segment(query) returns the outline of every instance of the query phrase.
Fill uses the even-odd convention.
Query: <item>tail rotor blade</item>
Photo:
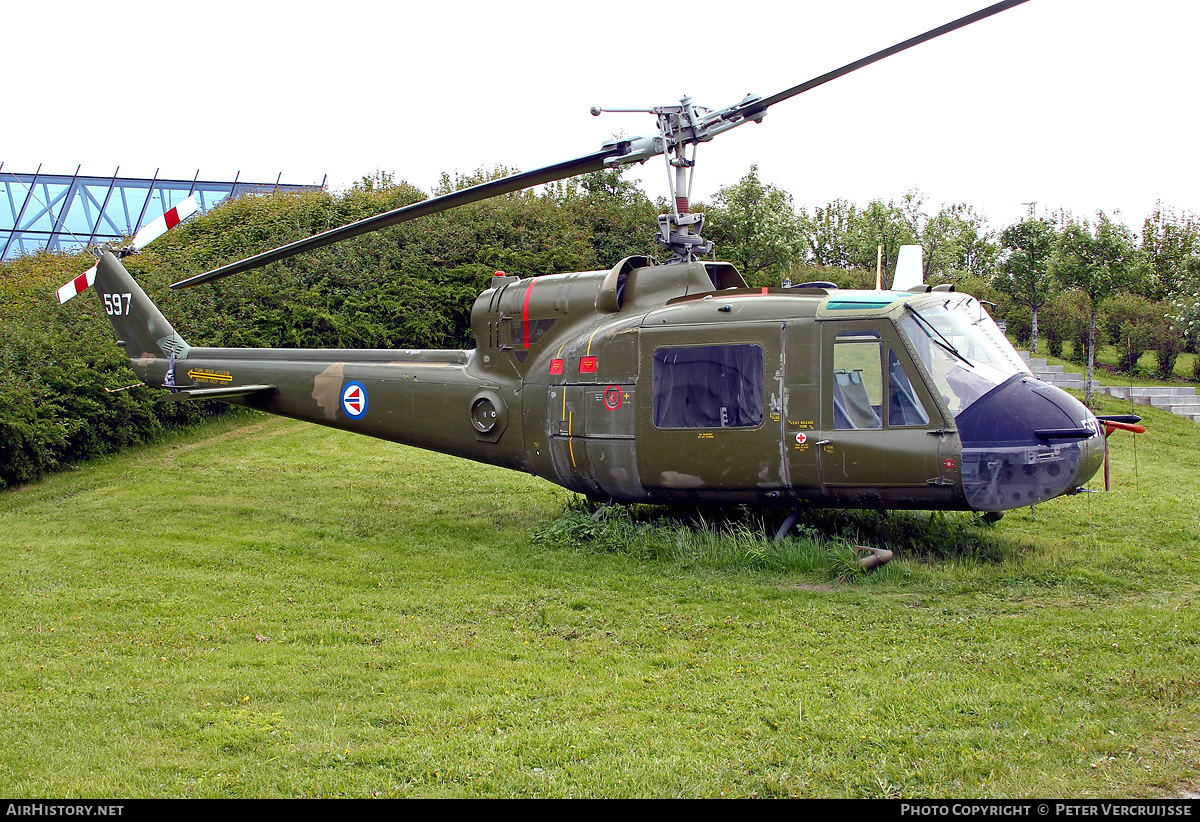
[[[161,216],[151,221],[138,230],[131,243],[127,253],[135,253],[199,210],[196,196],[192,195]],[[93,285],[97,274],[97,266],[93,266],[57,289],[57,294],[61,305]]]
[[[63,285],[56,291],[61,305],[71,299],[94,284],[97,271],[97,266],[93,266],[82,274]]]
[[[194,194],[189,197],[159,217],[149,222],[136,233],[131,244],[131,251],[137,252],[188,217],[200,210]]]

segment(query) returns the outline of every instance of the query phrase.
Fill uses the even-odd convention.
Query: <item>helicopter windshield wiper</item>
[[[934,326],[915,309],[909,305],[904,306],[925,330],[929,336],[931,341],[965,363],[969,367],[974,368],[974,365],[966,357],[962,355],[952,343]],[[934,339],[935,333],[939,339]]]

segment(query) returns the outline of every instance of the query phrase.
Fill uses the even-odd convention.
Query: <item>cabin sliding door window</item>
[[[706,428],[751,427],[761,424],[764,416],[763,389],[763,350],[759,345],[741,344],[660,348],[653,353],[653,422],[657,428]]]

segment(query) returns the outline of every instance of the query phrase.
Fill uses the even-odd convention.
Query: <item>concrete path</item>
[[[1127,401],[1131,396],[1134,402],[1167,410],[1200,423],[1200,400],[1195,387],[1150,387],[1106,386],[1096,383],[1094,389]],[[1086,386],[1085,378],[1077,374],[1064,372],[1064,365],[1048,365],[1045,358],[1031,357],[1027,352],[1019,351],[1021,356],[1029,366],[1034,375],[1043,381],[1060,387],[1084,390]]]

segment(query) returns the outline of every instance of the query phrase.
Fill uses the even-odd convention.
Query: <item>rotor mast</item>
[[[701,236],[705,219],[703,214],[691,211],[690,202],[698,143],[709,141],[718,134],[747,122],[761,122],[766,111],[756,112],[757,116],[747,117],[737,110],[761,99],[749,94],[737,104],[715,112],[693,104],[690,96],[683,97],[678,105],[656,107],[649,109],[609,109],[593,106],[590,111],[595,117],[604,112],[617,113],[649,113],[657,116],[658,136],[632,140],[630,153],[605,161],[611,166],[643,161],[656,154],[662,154],[666,160],[669,186],[674,211],[658,216],[659,232],[656,236],[657,241],[672,252],[672,262],[691,262],[698,256],[710,254],[714,244]]]
[[[706,255],[712,252],[713,243],[702,238],[704,215],[690,211],[690,202],[698,143],[691,142],[691,157],[686,156],[688,144],[679,137],[685,128],[695,130],[697,112],[689,97],[683,97],[679,106],[666,107],[658,113],[659,129],[668,150],[664,153],[668,169],[668,180],[674,211],[657,217],[660,230],[657,241],[673,252],[672,262],[691,262],[697,254]]]

